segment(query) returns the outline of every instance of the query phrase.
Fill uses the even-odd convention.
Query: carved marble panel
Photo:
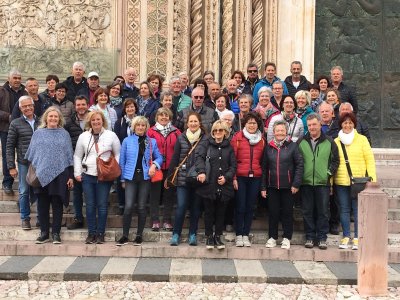
[[[0,56],[0,76],[4,78],[11,68],[18,68],[26,76],[34,76],[41,79],[48,74],[55,73],[62,78],[69,75],[73,62],[78,60],[83,62],[89,70],[94,70],[100,73],[103,78],[111,78],[115,74],[116,58],[115,46],[113,35],[114,27],[112,21],[115,10],[115,2],[110,0],[50,0],[46,1],[32,0],[0,0],[0,7]]]

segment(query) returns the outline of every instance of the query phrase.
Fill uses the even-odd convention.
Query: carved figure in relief
[[[47,6],[46,7],[46,22],[51,25],[55,25],[56,24],[58,19],[57,16],[57,7],[54,1],[55,0],[49,0],[49,2]]]
[[[400,106],[398,102],[393,101],[391,105],[390,119],[394,126],[395,125],[396,127],[400,126]]]
[[[380,13],[382,9],[382,0],[359,0],[355,1],[341,0],[333,0],[327,1],[325,0],[324,3],[328,8],[331,12],[337,16],[341,17],[345,16],[348,11],[352,12],[353,16],[355,16],[360,13],[360,7],[367,13],[371,15],[375,15]],[[357,1],[358,3],[360,5],[357,5]]]

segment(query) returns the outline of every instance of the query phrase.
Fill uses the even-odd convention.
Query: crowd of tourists
[[[22,74],[17,70],[11,70],[7,82],[0,89],[0,133],[2,150],[3,192],[13,194],[13,181],[17,178],[22,229],[31,230],[30,206],[37,201],[39,236],[35,243],[61,243],[63,207],[69,205],[71,190],[75,219],[66,227],[71,230],[87,227],[86,244],[101,244],[105,242],[110,193],[114,189],[118,199],[118,214],[122,219],[122,236],[115,242],[119,247],[129,243],[132,218],[136,206],[138,215],[133,245],[142,245],[147,216],[151,219],[151,231],[171,231],[170,246],[178,246],[182,241],[182,230],[185,218],[189,217],[188,245],[195,246],[199,243],[197,234],[200,215],[204,216],[207,249],[225,249],[223,231],[234,231],[236,235],[235,246],[250,247],[252,222],[260,201],[267,205],[269,227],[265,247],[290,249],[293,232],[294,206],[301,208],[304,221],[305,247],[327,249],[327,233],[339,235],[340,224],[343,234],[338,248],[358,250],[357,194],[354,190],[356,177],[376,181],[375,163],[368,128],[357,116],[358,107],[355,90],[343,82],[343,69],[339,66],[332,67],[329,76],[321,75],[313,84],[303,75],[301,62],[293,61],[290,66],[291,75],[282,80],[276,76],[276,65],[269,61],[261,69],[251,62],[247,67],[246,74],[236,69],[222,87],[213,72],[208,70],[190,86],[188,73],[182,72],[170,78],[167,85],[162,76],[153,73],[136,87],[137,74],[135,68],[128,68],[109,85],[101,87],[99,73],[92,71],[85,77],[85,65],[79,62],[73,64],[72,75],[61,83],[57,75],[46,76],[46,89],[40,94],[38,80],[30,77],[22,85]],[[354,234],[350,232],[350,218],[354,216]],[[284,234],[279,238],[279,222]],[[85,219],[82,210],[84,202],[86,207]],[[50,223],[50,205],[52,209],[52,219]]]

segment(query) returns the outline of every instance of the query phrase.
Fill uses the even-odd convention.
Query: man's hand
[[[16,178],[18,176],[18,172],[16,168],[11,168],[13,169],[9,169],[10,176],[13,176],[11,177]]]

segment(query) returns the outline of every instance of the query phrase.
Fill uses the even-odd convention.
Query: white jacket
[[[94,142],[94,138],[91,130],[82,133],[79,137],[76,146],[74,156],[74,177],[81,176],[83,173],[94,176],[97,176],[97,166],[96,162],[97,156],[96,148]],[[117,161],[119,161],[120,149],[121,145],[119,140],[116,134],[111,131],[103,128],[100,134],[98,142],[99,153],[112,150],[113,154]],[[101,159],[107,161],[110,156],[110,152],[105,152],[107,153],[101,154]],[[83,171],[82,166],[83,163],[87,165],[87,171]]]

